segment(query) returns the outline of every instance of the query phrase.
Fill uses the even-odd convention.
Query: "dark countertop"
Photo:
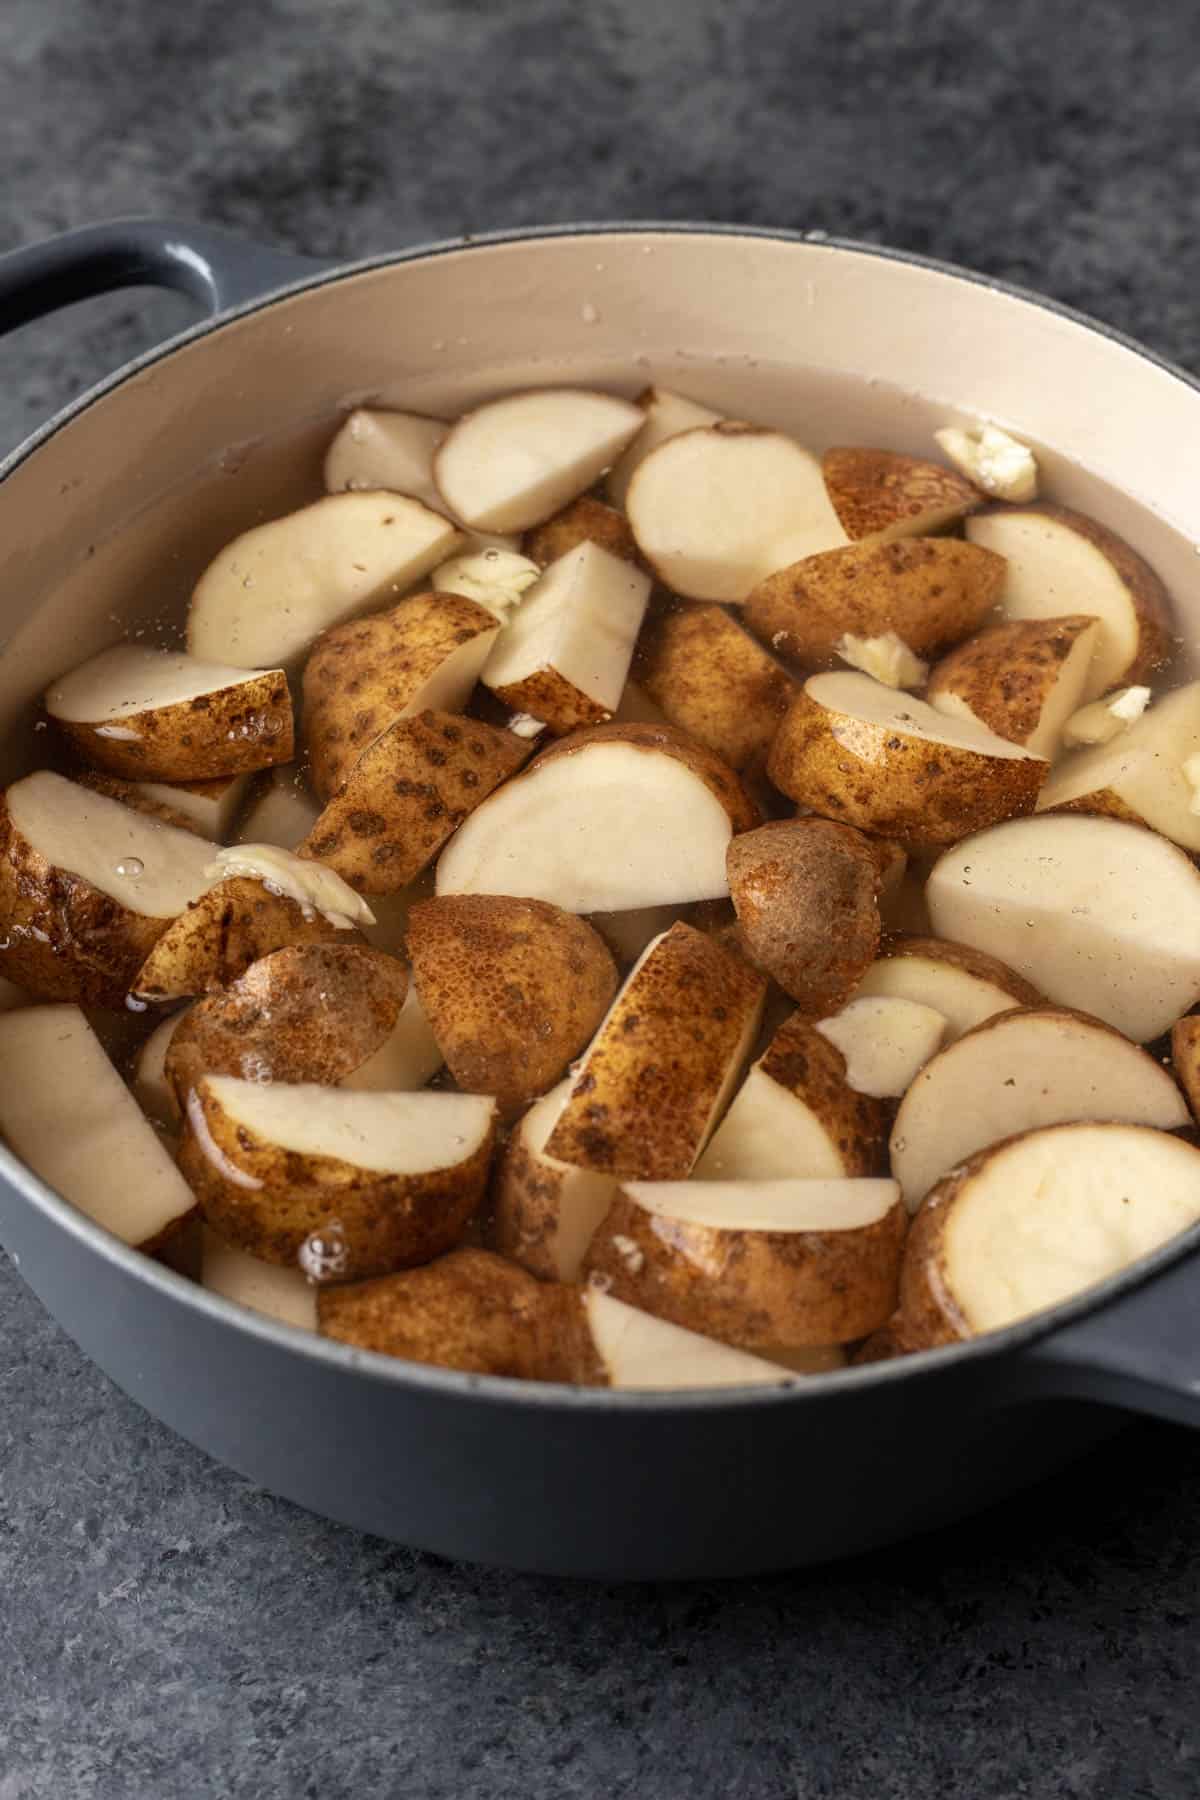
[[[187,1800],[364,1794],[450,1800],[638,1795],[638,1800],[885,1800],[1193,1797],[1200,1788],[1198,1437],[1140,1424],[1064,1476],[980,1520],[838,1569],[735,1583],[602,1589],[476,1570],[355,1536],[259,1493],[161,1429],[84,1362],[0,1258],[0,1800]],[[0,247],[118,212],[173,211],[320,253],[368,253],[422,238],[516,223],[629,215],[747,220],[848,232],[965,262],[1051,291],[1200,369],[1200,252],[1196,245],[1200,12],[1186,4],[1100,0],[1071,10],[1046,0],[725,1],[543,0],[391,6],[384,0],[265,0],[249,11],[213,0],[166,8],[156,0],[7,0],[0,44]],[[179,300],[125,296],[82,307],[0,345],[0,449],[93,379],[189,316]]]

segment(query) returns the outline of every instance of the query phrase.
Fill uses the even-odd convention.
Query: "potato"
[[[363,751],[397,719],[428,710],[453,713],[464,707],[500,630],[498,619],[483,606],[456,594],[429,592],[412,596],[385,613],[346,622],[325,632],[313,645],[303,676],[304,726],[311,779],[319,796],[326,800],[340,788]]]
[[[1191,1014],[1175,1022],[1171,1032],[1171,1064],[1176,1077],[1183,1089],[1194,1117],[1200,1119],[1200,1016]]]
[[[82,770],[78,777],[78,785],[106,797],[175,829],[205,836],[210,834],[202,833],[184,805],[177,803],[176,797],[186,793],[182,786],[151,783],[140,784],[91,770]],[[246,781],[250,777],[239,777],[234,779]],[[208,784],[195,784],[200,787]]]
[[[207,1290],[281,1322],[309,1331],[317,1330],[317,1291],[299,1267],[287,1268],[262,1261],[222,1241],[209,1227],[203,1227],[201,1243],[200,1282]]]
[[[693,1181],[623,1182],[583,1261],[585,1277],[603,1282],[613,1295],[682,1326],[745,1348],[822,1346],[859,1339],[884,1324],[895,1308],[906,1219],[896,1182],[801,1180],[725,1182]]]
[[[361,755],[338,793],[327,803],[298,852],[325,862],[359,892],[389,894],[408,886],[474,809],[527,758],[530,747],[516,736],[479,722],[432,710],[391,724]]]
[[[545,1146],[547,1153],[570,1164],[603,1172],[661,1179],[685,1176],[693,1166],[738,1077],[757,1030],[767,983],[760,976],[693,928],[680,922],[651,944],[621,990],[576,1075],[566,1105]]]
[[[410,982],[408,993],[394,1028],[373,1054],[338,1083],[344,1087],[367,1091],[411,1092],[423,1088],[442,1067],[443,1058],[429,1025],[414,985]]]
[[[994,425],[983,422],[966,428],[951,426],[934,431],[934,439],[953,466],[992,499],[1024,503],[1037,499],[1039,471],[1036,459],[1029,447]]]
[[[937,1011],[944,1019],[946,1045],[997,1013],[1015,1007],[1041,1007],[1045,998],[1035,987],[993,957],[968,946],[934,938],[914,935],[893,937],[884,943],[877,960],[869,967],[855,990],[856,998],[874,995],[910,999]]]
[[[881,877],[880,858],[869,841],[852,828],[823,819],[804,818],[770,823],[732,839],[726,852],[729,887],[749,956],[808,1012],[818,1016],[839,1008],[876,955],[881,934],[877,898]]]
[[[1050,764],[970,721],[943,717],[924,702],[889,689],[856,672],[812,676],[794,700],[776,735],[768,761],[768,777],[782,792],[814,811],[896,840],[915,850],[940,848],[985,825],[1032,810]]]
[[[179,1164],[210,1226],[229,1243],[274,1264],[299,1264],[314,1279],[358,1279],[431,1259],[454,1246],[484,1194],[494,1141],[494,1103],[485,1097],[433,1092],[405,1093],[361,1092],[312,1084],[259,1083],[222,1075],[202,1075],[189,1094]]]
[[[220,881],[182,911],[158,937],[128,985],[143,1000],[160,1002],[207,993],[227,986],[257,960],[284,946],[360,942],[357,932],[348,933],[329,923],[324,917],[282,893],[271,893],[261,880],[240,876]]]
[[[1050,760],[1058,752],[1065,727],[1080,703],[1098,638],[1099,622],[1085,614],[1054,619],[1014,620],[989,628],[951,651],[931,671],[926,696],[932,706],[948,716],[972,720]]]
[[[461,1090],[495,1095],[503,1114],[518,1110],[555,1083],[601,1025],[618,985],[614,961],[599,935],[581,919],[545,902],[498,895],[445,895],[418,903],[410,914],[408,940],[414,981],[446,1064]]]
[[[632,1306],[593,1286],[582,1291],[580,1304],[590,1339],[583,1356],[594,1358],[599,1371],[588,1370],[589,1379],[595,1384],[624,1389],[670,1390],[772,1385],[784,1378],[784,1372],[772,1362],[671,1323]],[[798,1360],[811,1361],[812,1353],[797,1353]],[[830,1351],[820,1354],[824,1367]]]
[[[643,410],[644,424],[605,478],[605,486],[608,497],[614,507],[624,508],[629,485],[635,470],[651,451],[669,438],[696,427],[714,425],[722,421],[721,414],[669,390],[652,386],[642,391],[635,403]]]
[[[882,1100],[899,1099],[943,1042],[947,1022],[937,1010],[907,998],[879,996],[854,997],[835,1014],[818,1022],[816,1030],[842,1053],[846,1066],[846,1082],[852,1090]]]
[[[983,505],[983,497],[969,481],[942,465],[885,450],[840,447],[827,450],[820,463],[830,501],[847,536],[853,541],[871,538],[878,542],[933,533],[952,525]]]
[[[544,568],[585,542],[590,542],[617,558],[636,564],[639,560],[637,547],[627,520],[617,509],[587,495],[582,495],[558,513],[528,533],[523,546],[524,554]]]
[[[324,486],[329,493],[387,490],[410,497],[439,513],[445,509],[433,481],[433,456],[449,429],[447,422],[416,414],[389,410],[356,408],[347,417],[329,445],[324,464]]]
[[[1200,1220],[1200,1150],[1179,1139],[1145,1127],[1113,1122],[1067,1123],[1028,1132],[978,1153],[948,1175],[930,1194],[913,1225],[904,1257],[899,1328],[905,1349],[949,1343],[1002,1327],[1064,1301],[1117,1273]]]
[[[1156,701],[1113,740],[1064,757],[1050,775],[1038,799],[1037,811],[1075,811],[1109,816],[1146,825],[1193,853],[1200,852],[1200,814],[1193,809],[1197,791],[1185,772],[1192,758],[1200,753],[1200,682],[1192,682]]]
[[[794,691],[794,682],[720,606],[689,603],[674,607],[647,620],[637,647],[634,668],[641,687],[671,723],[720,756],[733,769],[741,771],[749,765],[762,766],[780,720]]]
[[[978,546],[947,538],[908,538],[886,543],[857,543],[812,556],[767,575],[745,598],[742,614],[746,626],[781,656],[813,668],[833,661],[846,634],[870,640],[893,631],[917,656],[927,657],[965,638],[980,627],[993,608],[1004,577],[1004,559]]]
[[[543,1281],[576,1281],[591,1236],[605,1215],[616,1188],[616,1177],[567,1164],[547,1154],[544,1147],[565,1106],[573,1082],[568,1077],[530,1107],[513,1131],[496,1167],[492,1192],[492,1213],[487,1240],[490,1248],[516,1262]]]

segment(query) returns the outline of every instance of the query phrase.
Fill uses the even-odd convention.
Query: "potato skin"
[[[836,447],[825,452],[821,465],[829,497],[844,531],[854,541],[882,532],[898,534],[933,528],[926,518],[933,514],[938,526],[947,525],[982,507],[985,497],[964,477],[945,466],[899,453],[853,447]]]
[[[309,919],[294,900],[270,893],[262,882],[248,877],[232,877],[215,885],[162,930],[130,986],[143,999],[160,1001],[207,993],[226,986],[262,957],[289,944],[334,943],[344,945],[362,944],[359,932],[336,929],[319,914]]]
[[[429,711],[395,722],[360,756],[342,787],[325,807],[296,853],[326,862],[361,894],[396,893],[414,879],[475,807],[522,765],[532,746],[512,734],[458,715]]]
[[[1183,1090],[1194,1117],[1200,1120],[1200,1015],[1192,1014],[1178,1020],[1171,1030],[1171,1058],[1173,1070]]]
[[[1013,620],[992,626],[951,650],[931,671],[926,697],[932,701],[936,694],[953,693],[968,705],[976,717],[998,735],[1024,746],[1037,728],[1061,667],[1081,633],[1096,624],[1093,616],[1078,614],[1051,619]]]
[[[845,633],[867,638],[893,631],[919,656],[926,657],[970,635],[983,623],[998,599],[1006,566],[1004,558],[979,546],[953,538],[913,537],[882,544],[856,544],[814,555],[768,576],[748,595],[741,610],[746,626],[781,656],[810,668],[830,664]]]
[[[892,1111],[887,1102],[851,1088],[846,1079],[846,1062],[842,1052],[799,1012],[784,1021],[758,1063],[764,1073],[779,1085],[800,1098],[821,1121],[840,1154],[845,1178],[874,1177],[887,1173],[887,1137]]]
[[[125,722],[141,734],[136,741],[102,736],[95,725],[48,716],[58,732],[95,769],[132,780],[181,781],[205,780],[260,770],[291,761],[294,751],[293,709],[286,676],[281,669],[248,673],[245,682],[194,699],[130,714]]]
[[[327,801],[342,785],[361,754],[400,714],[416,692],[455,650],[484,632],[496,632],[497,620],[489,611],[472,600],[450,592],[429,592],[412,595],[387,612],[345,622],[322,633],[312,648],[303,675],[304,730],[315,792]]]
[[[632,675],[672,724],[721,757],[735,772],[762,766],[775,732],[794,691],[794,681],[721,606],[708,603],[683,603],[662,610],[644,625],[634,658]]]
[[[217,1104],[204,1076],[190,1093],[178,1163],[208,1223],[224,1240],[269,1262],[292,1267],[307,1238],[338,1224],[347,1252],[337,1279],[355,1280],[431,1260],[457,1244],[484,1194],[495,1140],[494,1125],[473,1155],[455,1168],[405,1176],[372,1173],[332,1157],[299,1156],[258,1138],[243,1126],[235,1124]],[[202,1147],[195,1125],[199,1118],[225,1164],[257,1184],[250,1187],[228,1177]]]
[[[778,730],[768,761],[768,775],[777,788],[817,813],[897,841],[915,851],[944,849],[976,830],[1033,811],[1039,789],[1049,773],[1049,762],[1031,757],[998,758],[957,746],[904,737],[890,728],[828,709],[800,690]]]
[[[523,554],[544,568],[584,542],[592,542],[620,559],[642,566],[633,533],[624,515],[615,508],[589,495],[582,495],[548,520],[528,532],[522,546]]]
[[[951,1207],[962,1185],[974,1175],[998,1145],[990,1145],[973,1155],[935,1185],[926,1196],[912,1222],[904,1252],[900,1278],[900,1297],[894,1335],[904,1350],[917,1350],[958,1342],[974,1335],[945,1280],[945,1229]]]
[[[594,742],[614,739],[636,747],[670,756],[682,763],[701,779],[728,812],[734,834],[748,830],[760,822],[761,816],[758,807],[737,775],[721,758],[673,726],[619,722],[614,720],[558,739],[546,748],[534,759],[526,773],[531,774],[552,759],[571,754]]]
[[[545,723],[548,729],[557,734],[565,734],[606,722],[612,717],[612,712],[585,694],[555,669],[547,667],[532,672],[520,680],[494,686],[492,691],[505,708],[514,713],[524,713]]]
[[[696,1224],[652,1215],[619,1189],[606,1218],[595,1233],[584,1264],[585,1277],[603,1279],[616,1297],[694,1331],[756,1351],[771,1346],[797,1347],[850,1342],[884,1325],[896,1307],[901,1257],[908,1222],[899,1199],[877,1223],[854,1230],[813,1232],[754,1232]]]

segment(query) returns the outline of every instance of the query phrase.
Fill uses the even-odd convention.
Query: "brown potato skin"
[[[128,723],[142,734],[136,742],[101,736],[93,724],[70,722],[46,714],[53,726],[90,766],[121,778],[170,782],[204,780],[250,772],[289,762],[294,754],[294,719],[288,684],[283,670],[275,669],[256,674],[248,670],[246,682],[213,694],[130,715]]]
[[[1079,813],[1109,817],[1147,829],[1151,829],[1143,816],[1125,802],[1110,788],[1105,787],[1040,810],[1047,814],[1062,813]]]
[[[906,956],[925,957],[992,984],[1012,997],[1020,1008],[1048,1009],[1049,1003],[1035,987],[998,959],[987,953],[950,940],[917,935],[900,934],[886,938],[878,952],[878,959],[902,958]]]
[[[894,631],[918,656],[927,657],[975,632],[992,611],[1001,590],[1006,566],[1003,556],[955,538],[912,537],[886,543],[855,544],[814,555],[770,575],[749,593],[740,611],[747,627],[781,656],[811,669],[829,664],[835,657],[844,633],[868,638]]]
[[[492,687],[492,691],[507,709],[516,713],[525,713],[543,722],[552,733],[562,735],[606,722],[612,717],[612,712],[581,691],[555,669],[549,667],[536,670],[520,680]]]
[[[191,1092],[178,1161],[208,1224],[226,1241],[269,1262],[292,1267],[307,1237],[338,1223],[346,1245],[346,1262],[337,1279],[356,1280],[432,1260],[458,1244],[485,1191],[495,1139],[494,1126],[469,1160],[454,1169],[397,1177],[363,1170],[336,1158],[294,1155],[234,1124],[219,1108],[204,1076]],[[261,1185],[249,1188],[227,1178],[201,1147],[192,1121],[197,1110],[222,1157]]]
[[[459,715],[428,711],[391,724],[360,757],[343,786],[323,810],[296,853],[328,863],[352,887],[365,895],[396,893],[416,877],[473,809],[522,765],[532,747],[510,733]]]
[[[863,1366],[899,1358],[908,1352],[908,1347],[902,1340],[898,1332],[898,1323],[894,1315],[886,1324],[868,1336],[849,1357],[849,1366]]]
[[[767,986],[763,977],[693,927],[677,922],[623,989],[545,1146],[546,1153],[568,1163],[613,1174],[650,1179],[682,1178],[689,1173],[705,1141],[709,1114],[748,1019],[760,1008]]]
[[[413,977],[429,1024],[455,1081],[464,1092],[493,1094],[505,1113],[519,1109],[554,1085],[600,1026],[618,987],[617,968],[603,939],[584,920],[552,904],[537,899],[481,894],[437,896],[419,903],[410,911],[407,934]]]
[[[419,688],[432,677],[450,654],[483,632],[496,630],[497,620],[485,607],[454,593],[428,591],[407,598],[386,612],[352,620],[327,630],[315,641],[303,674],[304,734],[309,753],[312,783],[319,798],[327,801],[342,785],[360,756],[399,716]]]
[[[1194,1117],[1200,1120],[1200,1015],[1192,1014],[1178,1020],[1171,1030],[1171,1055],[1173,1070],[1183,1090]]]
[[[584,542],[591,542],[615,556],[641,567],[641,559],[629,524],[620,511],[590,495],[582,495],[553,517],[526,533],[522,548],[524,555],[544,568]]]
[[[560,1184],[557,1172],[543,1169],[539,1157],[530,1151],[518,1122],[500,1154],[493,1175],[487,1241],[491,1249],[545,1283],[560,1280],[553,1244],[557,1232],[560,1208]]]
[[[1093,616],[1080,614],[1050,619],[1012,620],[988,628],[953,649],[931,670],[926,696],[930,701],[939,693],[953,693],[968,705],[976,717],[998,735],[1024,746],[1037,729],[1060,669],[1081,633],[1096,623]]]
[[[906,535],[946,526],[981,508],[985,497],[965,478],[946,466],[891,451],[838,446],[825,452],[821,465],[831,503],[847,535],[855,541],[883,532]]]
[[[1049,772],[1049,762],[1031,757],[1004,759],[953,745],[923,742],[822,706],[801,689],[779,728],[768,761],[768,775],[776,787],[814,812],[897,841],[913,851],[944,849],[975,831],[1034,810],[1038,792]]]
[[[371,1057],[395,1028],[408,988],[408,970],[394,956],[359,944],[316,943],[286,946],[259,959],[227,987],[190,1006],[172,1036],[163,1068],[182,1110],[192,1087],[206,1073],[250,1079],[335,1085]]]
[[[131,983],[132,990],[143,999],[161,1001],[212,992],[228,985],[262,957],[289,944],[335,943],[342,945],[362,944],[361,934],[353,930],[338,930],[318,914],[307,920],[299,904],[282,895],[271,895],[260,880],[235,876],[215,885],[163,929]]]
[[[793,1348],[851,1342],[881,1327],[895,1311],[907,1217],[899,1199],[879,1222],[856,1230],[812,1232],[748,1232],[653,1216],[619,1189],[606,1218],[595,1234],[584,1262],[584,1278],[602,1278],[615,1296],[685,1328],[755,1351],[772,1346]]]
[[[991,1145],[974,1154],[932,1188],[912,1220],[901,1267],[899,1305],[894,1330],[903,1350],[917,1350],[958,1342],[974,1335],[945,1280],[944,1236],[950,1210],[962,1184],[975,1174],[998,1145]]]
[[[793,680],[720,605],[688,602],[664,609],[645,623],[635,654],[632,675],[672,724],[718,755],[735,771],[762,767],[776,730],[795,689]]]
[[[820,817],[770,822],[732,839],[725,855],[731,894],[749,956],[810,1014],[819,1017],[839,1009],[877,955],[881,931],[877,899],[881,878],[880,854],[858,830]]]
[[[793,1013],[778,1030],[758,1063],[766,1075],[801,1100],[821,1120],[840,1153],[845,1178],[874,1177],[888,1173],[887,1137],[893,1110],[887,1101],[856,1091],[846,1081],[846,1063],[842,1052],[816,1029],[814,1024],[800,1013]]]
[[[617,740],[645,750],[667,755],[682,763],[702,780],[728,812],[734,834],[751,829],[760,822],[761,813],[737,775],[722,759],[675,727],[613,721],[574,733],[551,744],[534,759],[526,773],[530,775],[552,759],[571,754],[596,741]]]

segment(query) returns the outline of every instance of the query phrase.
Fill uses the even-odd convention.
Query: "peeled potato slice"
[[[982,505],[982,495],[960,475],[941,465],[889,451],[855,448],[836,448],[826,451],[821,466],[830,501],[847,536],[854,541],[869,539],[879,542],[901,537],[914,537],[943,530]]]
[[[493,1187],[493,1216],[489,1234],[489,1245],[542,1280],[575,1281],[593,1233],[605,1215],[617,1186],[615,1176],[569,1165],[548,1154],[544,1147],[565,1106],[573,1082],[568,1077],[531,1106],[514,1130],[499,1163]]]
[[[942,1015],[947,1045],[996,1013],[1015,1007],[1039,1007],[1045,1002],[1038,990],[995,958],[964,945],[918,936],[893,937],[863,976],[855,991],[856,998],[876,995],[914,1001]]]
[[[288,1268],[265,1262],[223,1241],[206,1226],[202,1236],[200,1281],[207,1290],[281,1322],[311,1331],[317,1330],[317,1290],[298,1267]]]
[[[1041,756],[1052,759],[1058,750],[1066,724],[1079,705],[1087,682],[1099,632],[1099,621],[1081,614],[1069,617],[1010,621],[981,632],[943,658],[931,672],[926,695],[932,707],[948,716],[972,720]]]
[[[779,722],[795,689],[791,678],[722,607],[694,603],[671,608],[648,621],[639,640],[635,664],[641,687],[667,720],[721,757],[734,770],[762,766]]]
[[[877,1099],[897,1099],[905,1093],[915,1077],[940,1047],[945,1033],[945,1019],[936,1010],[907,998],[872,996],[855,998],[834,1015],[817,1023],[816,1029],[840,1050],[846,1061],[846,1082],[851,1089]]]
[[[668,439],[695,428],[715,425],[723,420],[721,414],[667,389],[651,386],[638,396],[636,403],[642,410],[645,423],[606,477],[606,492],[614,507],[625,508],[629,485],[636,470],[650,453]]]
[[[1081,750],[1063,760],[1050,775],[1038,799],[1037,810],[1063,809],[1111,816],[1146,825],[1193,853],[1200,852],[1200,814],[1194,808],[1196,790],[1186,776],[1184,765],[1200,751],[1200,682],[1193,682],[1153,703],[1137,720],[1111,742]]]
[[[915,1221],[904,1258],[899,1328],[905,1349],[948,1343],[1003,1327],[1059,1303],[1118,1273],[1200,1220],[1200,1149],[1152,1129],[1121,1123],[1071,1123],[1033,1131],[981,1152],[935,1187]]]

